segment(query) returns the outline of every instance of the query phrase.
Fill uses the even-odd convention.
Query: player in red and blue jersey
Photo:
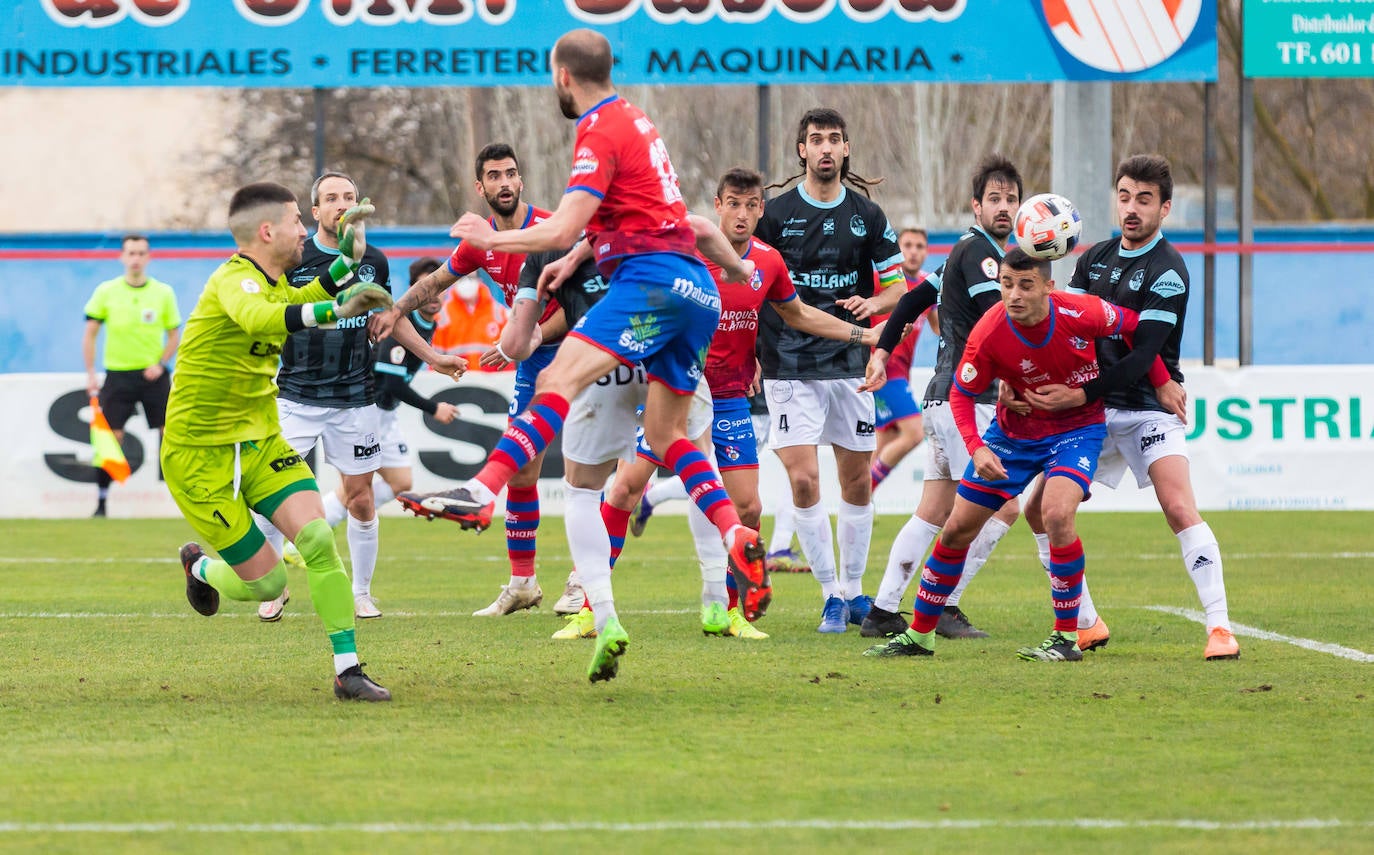
[[[712,435],[716,465],[727,492],[745,526],[758,529],[761,514],[757,445],[748,397],[759,389],[759,372],[755,354],[759,333],[760,310],[767,303],[790,328],[821,338],[845,342],[874,343],[878,330],[842,320],[799,300],[788,269],[780,253],[753,235],[765,209],[762,174],[739,167],[729,170],[718,183],[714,203],[720,229],[738,255],[755,263],[755,276],[747,283],[731,283],[720,266],[705,259],[721,296],[722,308],[719,324],[707,354],[705,372],[710,389],[714,411]],[[631,473],[619,473],[606,497],[611,513],[628,515],[654,468],[637,466]],[[736,618],[737,592],[731,586],[725,612],[737,634],[751,638]],[[652,512],[652,501],[639,500],[636,535]],[[711,550],[703,536],[696,537],[698,551],[705,561]],[[641,457],[657,465],[657,459],[641,448]],[[607,516],[608,526],[618,519]],[[754,616],[746,611],[743,617],[752,620]]]
[[[570,181],[559,206],[548,219],[522,230],[494,231],[484,218],[467,213],[450,233],[484,250],[528,253],[572,246],[586,230],[595,262],[609,281],[609,292],[569,333],[551,364],[540,374],[530,406],[510,425],[477,476],[455,490],[410,497],[415,503],[472,528],[480,528],[481,512],[522,466],[547,447],[567,416],[571,399],[619,364],[642,363],[651,380],[643,425],[649,446],[687,482],[690,493],[727,543],[732,566],[747,596],[757,596],[763,579],[763,549],[756,532],[744,527],[707,459],[686,438],[686,417],[720,313],[720,297],[703,264],[695,257],[696,240],[666,146],[648,116],[617,94],[611,81],[612,53],[607,38],[591,30],[577,30],[560,37],[550,56],[554,88],[563,114],[578,123]],[[616,615],[609,573],[609,546],[604,536],[582,543],[571,527],[570,549],[597,619],[597,647],[587,674],[593,682],[613,678],[629,639]],[[753,265],[738,258],[719,234],[710,255],[741,282],[751,277]]]
[[[505,524],[511,577],[493,603],[472,613],[476,616],[500,616],[539,605],[543,600],[535,569],[536,534],[540,521],[538,485],[543,459],[542,452],[519,470],[507,486]],[[525,229],[550,217],[550,212],[521,201],[523,186],[517,154],[509,144],[492,142],[481,149],[475,159],[475,190],[483,197],[492,212],[487,224],[497,231]],[[507,306],[513,307],[525,254],[480,248],[464,240],[457,245],[444,265],[415,284],[398,303],[403,309],[414,303],[416,307],[435,297],[463,277],[482,269],[501,289]],[[513,419],[529,405],[538,373],[552,361],[558,342],[547,342],[518,365],[509,416]],[[435,514],[405,499],[405,491],[397,499],[411,512],[432,518]],[[404,322],[396,338],[404,345],[408,344]],[[481,527],[490,525],[491,510],[486,511]],[[551,308],[541,321],[553,313]]]
[[[1050,536],[1051,555],[1050,578],[1055,620],[1052,634],[1038,646],[1019,649],[1022,659],[1044,661],[1075,661],[1083,658],[1077,643],[1077,616],[1085,557],[1074,525],[1077,507],[1087,496],[1106,432],[1104,409],[1100,400],[1053,412],[1033,409],[1022,414],[999,402],[994,423],[979,437],[974,400],[999,378],[1019,394],[1058,383],[1075,389],[1099,377],[1095,340],[1118,335],[1129,339],[1138,324],[1138,315],[1097,298],[1054,292],[1048,262],[1035,259],[1016,247],[1007,253],[1000,267],[1001,303],[992,307],[973,327],[954,374],[950,398],[951,412],[971,459],[958,486],[954,508],[923,569],[911,629],[866,652],[869,656],[931,655],[934,632],[946,600],[959,581],[970,544],[988,519],[1011,498],[1017,497],[1037,475],[1044,474],[1041,505]],[[1162,360],[1155,358],[1149,372],[1151,384],[1162,387],[1172,381]]]

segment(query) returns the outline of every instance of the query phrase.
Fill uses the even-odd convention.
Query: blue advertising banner
[[[0,86],[137,86],[315,87],[544,85],[549,79],[547,55],[556,38],[572,28],[591,27],[603,32],[616,48],[616,81],[622,84],[885,83],[934,82],[1043,82],[1065,80],[1215,80],[1217,72],[1216,0],[415,0],[6,0],[0,13]]]

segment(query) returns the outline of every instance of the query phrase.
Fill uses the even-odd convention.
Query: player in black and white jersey
[[[324,497],[326,520],[332,527],[346,518],[356,616],[362,618],[380,617],[370,589],[378,551],[378,529],[372,481],[381,461],[380,428],[372,350],[364,317],[341,319],[335,329],[309,328],[290,335],[283,346],[277,405],[284,438],[303,457],[322,439],[325,460],[340,471],[344,500],[332,493]],[[338,217],[360,200],[355,182],[346,174],[328,171],[315,180],[311,190],[312,217],[318,223],[315,235],[305,245],[301,263],[287,275],[290,283],[298,286],[318,276],[340,254],[335,230]],[[369,242],[357,273],[359,280],[389,288],[389,264],[384,254]],[[290,592],[284,590],[278,599],[260,604],[259,617],[265,621],[279,620]],[[264,520],[258,521],[278,549],[282,537]]]
[[[767,305],[761,310],[758,349],[770,415],[771,444],[788,471],[795,513],[796,533],[825,599],[819,632],[843,633],[849,623],[861,624],[873,600],[863,593],[862,584],[872,529],[870,462],[876,444],[873,394],[859,391],[869,354],[858,338],[849,342],[828,340],[787,327]],[[844,118],[832,108],[807,110],[799,122],[795,149],[803,169],[801,184],[768,201],[755,235],[782,253],[801,301],[850,323],[890,312],[905,289],[896,235],[882,210],[868,198],[869,181],[850,171],[850,146]],[[833,447],[842,494],[837,524],[842,579],[837,576],[829,519],[820,501],[817,447],[824,443]]]
[[[1180,545],[1185,570],[1192,579],[1205,612],[1208,637],[1203,656],[1208,660],[1239,659],[1240,648],[1231,631],[1220,550],[1215,535],[1199,514],[1191,486],[1185,424],[1178,414],[1184,409],[1180,390],[1177,398],[1161,397],[1145,378],[1123,389],[1107,388],[1107,377],[1129,359],[1148,360],[1158,353],[1176,382],[1184,379],[1178,365],[1190,280],[1183,258],[1161,233],[1162,220],[1169,214],[1173,185],[1170,163],[1159,155],[1138,155],[1124,159],[1116,169],[1115,187],[1121,236],[1095,244],[1078,261],[1067,291],[1092,294],[1139,313],[1141,322],[1130,347],[1118,339],[1099,339],[1096,349],[1103,376],[1079,389],[1048,387],[1026,394],[1031,405],[1053,410],[1101,397],[1106,406],[1108,433],[1094,480],[1115,488],[1129,467],[1139,487],[1153,486],[1161,508]],[[1027,519],[1036,532],[1043,532],[1035,499],[1027,498]],[[1107,643],[1106,627],[1098,618],[1097,646]]]
[[[987,309],[1000,303],[999,269],[1022,193],[1022,179],[1014,164],[998,154],[985,156],[973,173],[971,205],[975,223],[958,241],[938,272],[940,337],[935,373],[927,388],[923,408],[927,458],[922,496],[915,512],[894,541],[874,605],[860,632],[867,637],[879,637],[906,630],[907,622],[898,615],[900,601],[912,577],[953,508],[956,487],[970,459],[947,403],[955,367],[963,352],[970,331]],[[988,635],[971,624],[958,605],[960,596],[1018,514],[1017,499],[1012,499],[988,522],[972,545],[960,584],[950,596],[937,625],[938,634],[952,638],[976,638]],[[891,318],[869,366],[869,384],[885,373],[885,355],[891,351],[907,319],[901,309]],[[996,392],[992,389],[976,400],[979,433],[986,430],[994,415]],[[908,303],[920,295],[915,291],[903,298]]]

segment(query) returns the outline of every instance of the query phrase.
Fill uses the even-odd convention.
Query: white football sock
[[[688,521],[697,553],[703,585],[702,594],[702,604],[717,602],[723,604],[727,603],[726,581],[728,557],[718,529],[693,502],[688,509]]]
[[[282,554],[285,538],[281,531],[276,528],[267,517],[261,515],[254,512],[253,515],[259,528],[264,535],[268,543],[272,545],[278,555]]]
[[[1229,617],[1219,544],[1207,523],[1203,522],[1188,528],[1178,533],[1185,568],[1195,584],[1200,602],[1206,614],[1206,625],[1209,632],[1217,626],[1230,630]]]
[[[332,528],[336,526],[348,516],[347,508],[335,492],[331,491],[322,496],[326,523]]]
[[[963,573],[959,582],[947,600],[946,607],[958,607],[961,596],[981,568],[987,561],[996,545],[1009,529],[1008,525],[995,517],[991,517],[984,524],[978,535],[970,546]]]
[[[601,491],[574,487],[565,481],[565,527],[571,556],[578,573],[583,590],[594,612],[597,630],[601,630],[610,618],[616,616],[611,581],[610,554],[610,539],[601,516]]]
[[[796,520],[796,509],[789,497],[783,500],[779,507],[775,516],[774,525],[768,548],[769,554],[790,550],[795,532]]]
[[[380,509],[395,498],[395,494],[392,488],[385,480],[380,477],[376,477],[373,481],[374,505],[375,509]]]
[[[876,606],[890,612],[898,612],[902,598],[911,580],[923,565],[924,557],[941,528],[913,515],[902,528],[894,540],[875,602]]]
[[[379,521],[376,517],[367,521],[360,520],[349,514],[347,521],[347,541],[349,546],[353,580],[352,585],[354,595],[368,594],[375,570],[379,547]]]
[[[669,478],[661,478],[655,481],[646,492],[645,497],[651,505],[656,506],[662,503],[675,500],[684,500],[688,498],[688,494],[681,480],[677,475]]]
[[[871,540],[873,524],[873,507],[871,503],[861,506],[841,501],[836,522],[836,536],[839,552],[839,564],[842,577],[843,596],[847,601],[863,595],[863,582]]]
[[[496,500],[497,494],[492,491],[479,481],[474,478],[464,483],[462,487],[468,490],[470,496],[477,502],[483,505],[490,504]]]
[[[795,508],[794,515],[797,536],[804,554],[812,568],[812,575],[821,586],[824,598],[843,595],[836,579],[836,566],[829,518],[821,502],[807,508]]]

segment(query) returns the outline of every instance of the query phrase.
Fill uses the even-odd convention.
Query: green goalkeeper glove
[[[337,227],[337,236],[340,254],[329,266],[329,275],[335,283],[341,285],[346,283],[360,264],[366,248],[364,225],[365,219],[376,211],[368,198],[364,198],[356,205],[350,208],[340,217]]]
[[[340,318],[348,318],[364,315],[374,310],[390,307],[393,302],[392,296],[383,288],[373,283],[357,283],[339,292],[333,301],[324,301],[306,304],[302,308],[302,318],[305,326],[329,328]]]

